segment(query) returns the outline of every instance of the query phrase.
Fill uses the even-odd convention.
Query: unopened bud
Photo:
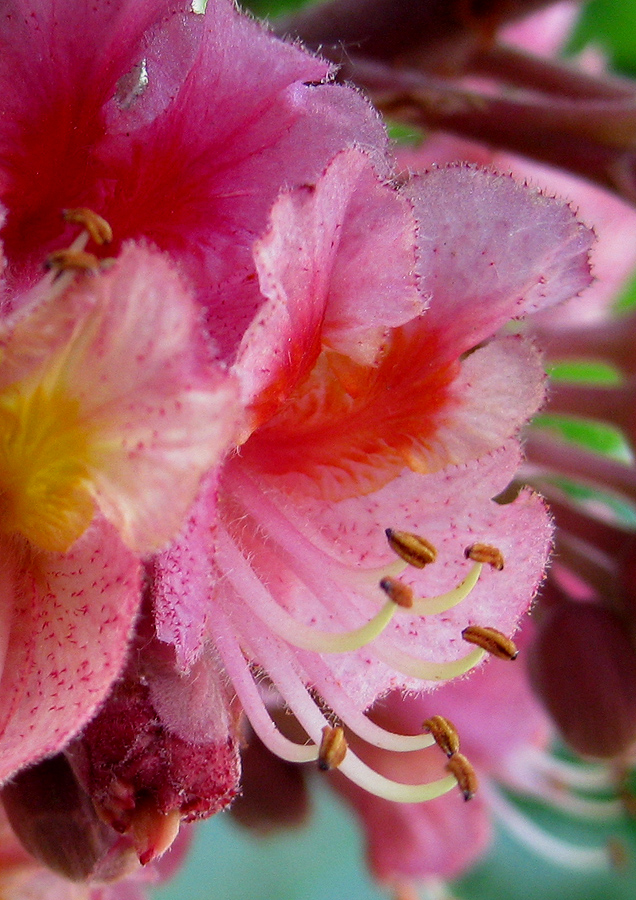
[[[440,715],[436,715],[426,720],[423,726],[426,732],[430,733],[434,739],[436,743],[449,758],[458,752],[460,744],[459,736],[455,727],[449,720]]]
[[[462,632],[462,638],[469,643],[479,646],[491,655],[501,659],[510,661],[516,659],[518,655],[518,650],[513,641],[501,632],[493,628],[482,626],[474,625],[466,627]]]
[[[636,740],[636,654],[628,627],[613,611],[595,604],[564,601],[549,609],[541,620],[536,637],[529,654],[529,670],[533,686],[543,701],[567,743],[583,755],[604,758],[618,757],[630,751]]]
[[[467,559],[477,562],[489,565],[493,568],[501,571],[504,567],[504,559],[500,550],[493,546],[481,543],[475,543],[465,549],[464,554]]]
[[[478,780],[474,769],[472,765],[464,755],[460,753],[456,753],[451,756],[446,764],[446,768],[456,779],[465,801],[467,801],[473,798],[478,788]]]
[[[408,564],[418,568],[422,568],[435,561],[437,554],[436,548],[425,539],[417,535],[407,532],[395,530],[388,528],[385,532],[390,546],[395,553]]]
[[[322,729],[322,739],[319,751],[318,764],[321,770],[326,771],[336,768],[341,764],[345,757],[347,749],[347,744],[342,727],[338,726],[334,727],[326,726]]]
[[[110,881],[121,878],[139,866],[130,840],[121,837],[99,819],[90,798],[81,787],[64,755],[60,754],[17,773],[2,789],[2,801],[12,828],[25,849],[41,863],[70,881],[79,882],[90,880]]]

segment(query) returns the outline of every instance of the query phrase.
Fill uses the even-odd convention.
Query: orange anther
[[[101,216],[88,208],[80,207],[78,208],[67,209],[63,211],[63,217],[65,221],[81,225],[88,231],[91,238],[100,246],[106,243],[111,243],[113,235],[111,225]]]
[[[318,764],[320,769],[326,771],[338,767],[344,759],[348,748],[343,728],[339,726],[334,727],[326,726],[322,729],[322,739],[319,750]]]
[[[498,570],[504,569],[504,559],[500,550],[493,546],[481,543],[475,543],[469,547],[464,551],[465,557],[477,562],[489,565]]]
[[[464,640],[480,647],[493,656],[506,660],[514,660],[518,655],[518,650],[513,641],[501,632],[493,628],[483,626],[474,625],[466,627],[462,632],[462,636]]]
[[[389,544],[395,553],[407,563],[418,568],[422,568],[435,561],[437,554],[436,548],[425,539],[415,534],[388,528],[385,532]]]

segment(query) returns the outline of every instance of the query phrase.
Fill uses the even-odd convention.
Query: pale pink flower
[[[537,496],[524,493],[510,506],[490,500],[505,487],[518,464],[515,431],[540,400],[542,379],[530,346],[516,336],[488,340],[508,318],[566,296],[580,287],[586,238],[564,208],[497,175],[465,167],[443,169],[413,181],[398,191],[378,181],[363,154],[351,150],[338,156],[318,182],[282,195],[273,207],[269,229],[253,248],[264,304],[241,340],[234,367],[248,413],[237,453],[229,458],[200,500],[182,537],[153,564],[153,593],[159,639],[174,645],[182,682],[200,683],[201,665],[210,691],[217,696],[223,666],[255,731],[273,752],[293,762],[317,758],[326,719],[311,690],[363,739],[397,750],[430,744],[429,737],[403,740],[373,726],[362,711],[386,690],[450,678],[473,666],[483,653],[462,651],[461,628],[486,623],[510,634],[540,578],[550,533]],[[312,741],[309,745],[293,743],[275,727],[254,677],[253,666],[263,669]],[[396,558],[385,541],[386,527],[422,534],[437,547],[439,562],[419,572]],[[209,705],[179,706],[178,693],[151,682],[151,696],[162,718],[179,730],[209,728]],[[385,796],[413,799],[451,788],[452,777],[416,792],[379,778],[350,751],[339,768],[351,779]],[[381,609],[380,579],[403,572],[417,596],[443,595],[397,613],[390,601]],[[464,559],[464,548],[480,540],[497,546],[507,560],[503,572],[486,572],[469,591],[477,573]]]
[[[170,264],[156,252],[129,245],[108,272],[74,282],[72,273],[46,276],[22,301],[19,310],[1,322],[0,416],[2,420],[0,546],[3,587],[0,776],[4,780],[18,768],[59,750],[96,710],[122,666],[141,597],[140,556],[166,545],[194,499],[203,472],[215,463],[226,444],[236,418],[236,388],[208,359],[197,331],[195,306]]]

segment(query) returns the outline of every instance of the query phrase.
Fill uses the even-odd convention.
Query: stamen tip
[[[459,751],[460,742],[458,733],[454,725],[447,719],[440,715],[436,715],[424,721],[423,726],[426,733],[430,733],[438,746],[442,749],[445,754],[450,758]]]
[[[515,660],[518,655],[518,649],[513,641],[501,632],[496,629],[486,626],[472,625],[465,628],[462,632],[462,638],[469,643],[474,644],[480,647],[488,653],[498,658],[510,661]]]
[[[474,768],[467,758],[462,753],[454,753],[449,759],[446,765],[446,770],[450,772],[456,779],[461,792],[465,801],[472,799],[476,793],[478,788],[478,780]]]
[[[91,238],[99,245],[111,242],[113,237],[112,229],[109,223],[101,216],[89,208],[83,207],[62,210],[62,214],[65,221],[83,226],[88,232]]]
[[[328,771],[337,767],[341,764],[345,757],[348,747],[344,734],[343,728],[339,726],[334,727],[326,726],[322,730],[322,738],[319,750],[318,763],[318,767],[323,771]]]
[[[504,566],[504,559],[503,555],[499,549],[493,546],[481,543],[475,543],[465,549],[464,554],[466,558],[480,563],[487,564],[499,571],[503,570]]]
[[[435,561],[437,554],[436,548],[427,540],[415,534],[387,528],[385,532],[390,547],[399,557],[409,564],[417,568],[422,568]]]
[[[410,608],[413,606],[414,598],[413,590],[407,585],[397,579],[388,576],[379,581],[379,586],[387,595],[392,602],[403,608]]]

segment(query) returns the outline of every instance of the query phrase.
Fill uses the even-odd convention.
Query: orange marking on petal
[[[274,475],[297,474],[307,476],[307,488],[324,499],[336,500],[377,490],[406,466],[420,472],[435,471],[450,461],[436,439],[436,434],[456,400],[451,398],[449,389],[459,370],[459,361],[440,361],[436,336],[423,334],[420,322],[394,330],[377,366],[363,366],[339,353],[324,349],[309,375],[279,406],[278,412],[255,432],[243,446],[243,455],[257,468]]]

